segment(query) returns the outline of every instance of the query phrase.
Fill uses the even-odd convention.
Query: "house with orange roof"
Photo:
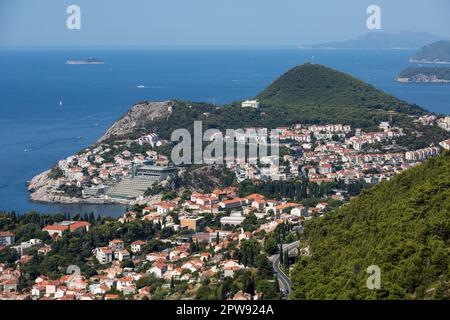
[[[255,200],[251,202],[251,207],[252,207],[258,210],[263,210],[265,208],[266,204],[267,203],[265,199],[255,199]]]
[[[0,233],[0,246],[8,246],[14,244],[15,240],[15,235],[13,232],[7,231],[3,231],[1,232]]]
[[[109,245],[108,245],[111,250],[116,251],[123,250],[124,248],[124,241],[123,241],[119,239],[115,239],[110,241],[109,240]]]
[[[252,296],[249,294],[245,292],[241,291],[238,292],[233,296],[231,300],[252,300]]]
[[[263,195],[254,193],[254,194],[249,195],[243,198],[247,199],[246,200],[247,204],[250,204],[257,200],[263,200],[266,198]]]
[[[156,208],[152,206],[147,206],[145,207],[144,207],[142,212],[143,214],[147,214],[151,212],[156,210]]]
[[[241,266],[237,265],[238,266],[234,266],[224,267],[223,269],[224,273],[224,277],[234,277],[234,273],[237,271],[241,270],[242,268]]]
[[[68,231],[72,232],[79,231],[85,232],[89,231],[89,229],[91,225],[89,222],[83,221],[61,221],[63,222],[56,223],[52,225],[48,225],[43,228],[42,231],[47,232],[52,237],[61,237],[64,231]]]
[[[165,272],[167,272],[168,268],[168,265],[164,263],[154,263],[152,267],[147,271],[148,274],[152,274],[159,278],[162,278]]]
[[[117,294],[106,294],[104,298],[106,300],[115,300],[119,299],[119,295]]]
[[[131,257],[130,253],[126,250],[125,249],[123,250],[119,250],[114,253],[114,256],[120,261],[122,261],[129,260]]]
[[[173,211],[176,207],[176,205],[172,203],[166,202],[161,202],[155,205],[159,214],[164,214],[164,215],[169,213]]]
[[[94,250],[94,254],[100,264],[104,264],[112,262],[113,258],[113,250],[108,247],[100,247],[95,249]]]
[[[45,289],[45,295],[49,297],[54,297],[56,292],[57,292],[58,286],[60,285],[60,281],[58,280],[49,280],[51,281],[47,281]]]
[[[222,209],[226,210],[227,209],[231,209],[240,207],[246,203],[246,199],[242,198],[233,198],[235,199],[228,200],[224,200],[219,203],[219,205]]]
[[[201,280],[213,277],[215,276],[217,272],[215,271],[211,268],[206,270],[205,270],[201,272],[200,278]]]
[[[143,248],[146,245],[146,241],[145,241],[137,240],[139,241],[132,242],[131,245],[131,251],[135,254],[141,252]]]
[[[308,211],[306,207],[302,205],[298,205],[300,206],[295,207],[290,210],[290,214],[298,217],[307,216],[308,212]]]
[[[296,207],[300,206],[299,204],[295,203],[282,203],[284,204],[277,205],[275,208],[274,212],[277,216],[278,215],[285,213],[289,213],[291,209]]]

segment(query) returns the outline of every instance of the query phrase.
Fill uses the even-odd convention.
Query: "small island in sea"
[[[418,67],[414,68],[408,68],[402,71],[397,78],[397,82],[406,83],[450,83],[450,67]]]
[[[105,62],[101,60],[90,57],[86,59],[76,60],[69,60],[65,62],[65,64],[76,65],[96,64],[95,65],[101,64],[105,64]]]
[[[450,64],[450,41],[438,41],[427,45],[422,48],[415,54],[410,58],[410,62],[419,63],[442,64]]]

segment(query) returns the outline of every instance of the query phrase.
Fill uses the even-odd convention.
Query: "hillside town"
[[[292,237],[301,227],[301,222],[314,216],[321,216],[327,209],[327,203],[320,203],[309,209],[300,204],[268,199],[257,193],[241,198],[237,197],[237,188],[228,188],[220,190],[215,190],[210,194],[193,193],[189,199],[183,200],[179,198],[139,208],[135,211],[128,211],[117,221],[124,225],[135,222],[149,222],[165,230],[170,229],[170,237],[163,240],[165,249],[161,250],[149,249],[148,242],[154,239],[139,239],[128,243],[121,239],[110,239],[105,247],[97,247],[92,250],[91,259],[97,261],[96,275],[89,277],[78,274],[64,275],[56,279],[50,279],[45,273],[38,276],[31,287],[19,289],[21,266],[27,264],[33,254],[46,255],[52,252],[52,245],[56,245],[64,236],[70,233],[89,234],[91,223],[84,221],[72,221],[66,220],[46,226],[41,230],[50,236],[51,240],[44,241],[36,239],[16,244],[14,232],[2,232],[0,236],[1,250],[9,248],[17,252],[19,258],[15,263],[15,267],[0,266],[0,287],[2,299],[11,299],[70,300],[117,299],[126,297],[134,299],[140,299],[151,296],[150,288],[141,284],[140,279],[155,279],[163,289],[173,287],[174,282],[184,283],[194,293],[198,284],[205,279],[218,279],[233,278],[240,275],[240,271],[249,270],[250,266],[238,252],[247,242],[254,241],[263,244],[266,235],[273,233],[279,225],[288,225]],[[253,295],[240,291],[228,298],[232,300],[242,300],[259,299],[263,293],[256,290]],[[206,220],[215,216],[220,225],[216,226]],[[244,231],[251,219],[253,231]]]
[[[377,131],[366,131],[343,124],[311,125],[296,124],[290,127],[275,128],[279,141],[276,147],[288,150],[275,165],[269,157],[252,162],[245,158],[237,158],[226,162],[228,169],[235,173],[236,181],[284,181],[301,178],[315,183],[330,182],[341,182],[348,184],[357,181],[373,184],[389,179],[393,176],[437,154],[443,149],[448,149],[449,144],[448,140],[436,145],[416,150],[406,150],[396,144],[396,140],[406,135],[402,128],[393,126],[388,122],[381,122]],[[164,186],[179,173],[178,167],[173,166],[169,157],[157,152],[157,148],[166,145],[168,141],[161,139],[157,133],[151,133],[134,140],[122,140],[109,144],[105,143],[92,147],[58,162],[49,175],[51,186],[46,192],[94,203],[111,202],[130,204],[151,202],[145,191],[159,185]],[[246,143],[253,138],[258,143],[273,147],[267,136],[260,136],[261,128],[243,128],[243,134],[236,136],[237,143]],[[450,130],[450,117],[438,117],[434,115],[427,115],[414,120],[424,125],[436,125],[446,130]],[[244,101],[242,107],[258,108],[258,101]]]
[[[450,140],[418,150],[406,150],[396,144],[396,139],[405,136],[404,130],[382,121],[376,131],[368,131],[341,124],[315,125],[297,125],[275,128],[278,135],[278,147],[283,150],[278,165],[267,161],[248,162],[240,159],[226,164],[235,177],[233,186],[217,188],[210,192],[184,189],[164,199],[147,197],[144,191],[165,184],[178,174],[168,157],[157,152],[154,148],[168,143],[153,133],[136,139],[97,145],[59,162],[50,174],[53,178],[52,192],[69,193],[74,197],[86,199],[115,199],[133,203],[133,207],[109,225],[117,222],[124,227],[135,225],[152,230],[152,236],[110,237],[99,242],[101,246],[89,247],[89,256],[82,262],[96,270],[90,274],[64,272],[60,275],[39,274],[24,286],[22,272],[33,258],[51,255],[60,242],[70,235],[82,237],[96,232],[95,219],[65,219],[42,226],[41,231],[46,237],[27,239],[17,244],[15,230],[0,231],[0,252],[12,252],[17,259],[8,265],[4,263],[0,264],[0,299],[62,300],[196,298],[211,285],[216,285],[229,280],[238,282],[265,267],[269,269],[267,277],[249,286],[249,279],[221,298],[232,300],[248,300],[281,297],[285,294],[274,274],[272,263],[278,254],[284,261],[284,272],[289,273],[291,257],[278,252],[279,247],[297,240],[305,221],[321,217],[329,211],[350,201],[355,194],[350,192],[348,186],[359,184],[372,185],[387,180],[450,147]],[[247,181],[256,186],[266,183],[292,181],[305,184],[304,196],[300,199],[284,194],[283,198],[244,191],[239,187]],[[416,119],[424,125],[438,125],[445,129],[450,119],[426,116]],[[327,192],[313,193],[314,186],[320,187],[329,185]],[[258,108],[257,102],[247,101],[243,107]],[[259,128],[244,128],[244,134],[254,134]],[[255,262],[255,256],[259,256],[259,267]],[[262,139],[265,144],[272,144],[268,139]]]

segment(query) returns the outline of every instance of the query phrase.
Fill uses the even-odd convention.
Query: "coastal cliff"
[[[32,178],[32,180],[27,183],[27,188],[30,193],[30,200],[33,201],[43,203],[77,204],[83,203],[96,204],[100,204],[111,203],[104,200],[88,199],[77,198],[73,197],[69,197],[63,193],[53,189],[54,182],[49,176],[51,170],[48,170]]]
[[[174,101],[167,101],[163,102],[142,102],[135,105],[121,117],[118,121],[114,123],[98,141],[100,143],[113,138],[119,138],[131,133],[136,129],[144,126],[146,122],[161,118],[167,118],[171,114]]]
[[[50,170],[48,170],[36,176],[27,183],[27,188],[30,193],[30,200],[34,202],[44,203],[75,204],[119,204],[130,205],[157,202],[161,201],[161,195],[156,195],[150,196],[141,201],[129,201],[125,200],[121,201],[117,199],[112,200],[110,199],[91,199],[93,198],[86,199],[74,197],[69,197],[63,193],[53,189],[55,181],[49,177]]]

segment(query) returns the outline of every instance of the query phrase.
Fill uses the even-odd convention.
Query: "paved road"
[[[271,262],[272,260],[274,273],[277,277],[279,282],[280,288],[280,289],[284,294],[286,297],[291,293],[292,283],[292,282],[288,276],[281,270],[280,265],[280,261],[279,254],[277,254],[270,257]],[[299,245],[299,241],[296,241],[289,244],[284,244],[283,247],[283,252],[288,251],[289,251],[295,248]]]

